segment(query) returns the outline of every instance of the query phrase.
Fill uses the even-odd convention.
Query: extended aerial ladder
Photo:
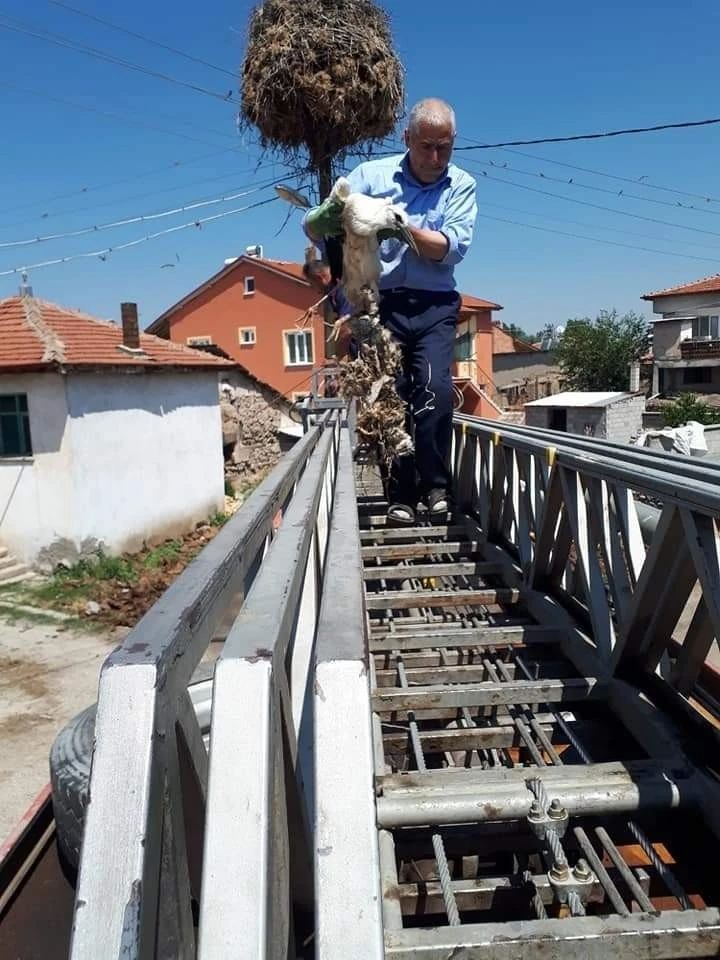
[[[720,953],[720,797],[717,784],[720,681],[707,659],[720,630],[720,466],[612,443],[463,417],[455,419],[452,460],[458,510],[442,524],[419,515],[416,528],[387,528],[382,490],[372,469],[354,462],[352,432],[340,403],[327,401],[309,412],[306,434],[107,661],[100,680],[94,756],[70,949],[73,960],[125,957],[362,958],[655,958],[710,957]],[[200,662],[219,631],[227,638],[214,666]],[[0,929],[21,909],[22,883]]]

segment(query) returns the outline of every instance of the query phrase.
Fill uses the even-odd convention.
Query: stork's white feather
[[[345,295],[353,306],[362,309],[364,288],[369,288],[377,298],[380,272],[379,243],[377,237],[378,230],[407,226],[408,222],[405,212],[386,198],[376,198],[352,192],[348,181],[344,178],[338,178],[330,195],[344,202],[342,218],[344,229],[343,264],[343,284]]]

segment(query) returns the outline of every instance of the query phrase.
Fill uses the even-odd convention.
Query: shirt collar
[[[451,181],[449,166],[442,177],[431,183],[422,183],[415,178],[411,171],[409,160],[409,154],[407,151],[401,158],[398,169],[402,176],[412,185],[422,189],[433,189],[445,185]]]

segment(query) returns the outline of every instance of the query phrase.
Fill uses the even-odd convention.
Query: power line
[[[20,240],[0,242],[0,249],[5,249],[23,247],[63,239],[75,238],[89,234],[162,218],[220,203],[233,201],[258,192],[270,185],[279,182],[276,177],[251,188],[228,195],[195,201],[173,208],[149,214],[138,215],[114,221],[82,228],[70,231]]]
[[[227,69],[197,57],[184,51],[113,23],[96,15],[57,0],[48,0],[48,3],[90,20],[104,25],[114,30],[154,46],[182,57],[190,61],[231,77],[233,80],[237,80],[237,74]]]
[[[643,247],[605,239],[601,238],[591,237],[547,227],[539,226],[508,219],[496,217],[480,213],[477,215],[485,219],[530,229],[537,230],[571,238],[578,239],[650,253],[678,257],[705,262],[720,263],[720,258],[701,257],[689,254],[685,254]]]
[[[214,177],[197,180],[172,186],[114,199],[67,211],[61,211],[54,214],[47,214],[42,219],[47,220],[53,217],[66,217],[110,206],[116,206],[137,200],[142,200],[150,197],[154,198],[163,193],[174,192],[203,185],[246,175],[255,175],[261,170],[274,166],[274,164],[261,164],[250,170],[234,171]],[[33,221],[28,219],[10,224],[0,224],[0,230],[7,230]],[[266,181],[270,183],[275,182],[275,179]]]
[[[133,62],[52,32],[37,29],[33,25],[2,14],[5,23],[0,22],[0,27],[20,34],[27,35],[51,44],[82,53],[93,58],[137,72],[179,86],[224,102],[238,104],[237,100],[233,98],[233,89],[224,95],[194,83],[180,79]]]
[[[668,226],[674,229],[680,229],[720,238],[720,233],[696,227],[679,224],[609,207],[591,202],[544,190],[498,177],[481,171],[483,176],[487,179],[552,198],[578,204],[618,215],[642,220],[664,226]]]
[[[636,200],[677,209],[689,210],[711,214],[716,216],[720,215],[720,210],[700,208],[693,205],[685,204],[678,201],[674,202],[653,197],[649,197],[627,192],[623,188],[619,191],[606,187],[578,182],[573,177],[569,179],[551,176],[541,171],[537,172],[529,171],[513,167],[508,164],[504,164],[491,161],[474,160],[470,162],[487,166],[534,178],[539,178],[551,182],[580,188],[613,196]]]
[[[127,117],[124,115],[83,104],[40,91],[18,85],[10,81],[0,80],[0,85],[7,87],[54,102],[125,123],[134,126],[173,136],[206,146],[215,147],[220,146],[210,141],[166,128],[161,127],[155,124]],[[234,136],[217,131],[206,131],[211,135],[216,136],[229,137]]]
[[[6,207],[0,212],[4,214],[15,212],[32,207],[51,204],[60,200],[69,199],[96,191],[123,185],[146,177],[187,166],[225,154],[236,151],[229,149],[224,149],[189,160],[176,160],[169,164],[139,173],[135,175],[106,183],[77,188],[75,190],[45,198],[39,201],[35,200],[11,207]],[[0,226],[9,227],[20,225],[29,221],[22,221],[18,223]],[[162,192],[175,188],[163,188]],[[52,214],[45,214],[44,217],[52,216]],[[234,173],[227,176],[236,175]]]
[[[99,250],[80,253],[32,264],[17,267],[6,270],[0,272],[0,276],[10,276],[77,260],[90,258],[104,260],[111,254],[169,234],[193,227],[198,228],[205,224],[219,220],[229,216],[235,215],[278,201],[278,197],[271,198],[248,205],[178,225],[119,244]]]
[[[572,164],[554,159],[538,157],[525,152],[512,149],[504,149],[504,152],[540,162],[547,163],[562,167],[635,185],[641,185],[649,189],[665,192],[703,201],[709,203],[719,202],[718,198],[694,193],[649,182],[645,176],[635,178],[614,174]]]
[[[491,207],[527,216],[540,217],[546,220],[570,224],[591,229],[607,230],[620,235],[671,243],[677,242],[677,238],[671,239],[627,230],[613,226],[591,223],[547,214],[536,211],[520,209],[482,199],[482,208]],[[679,241],[684,245],[707,249],[707,244],[683,239]]]
[[[685,121],[641,127],[627,128],[602,132],[563,136],[546,137],[490,143],[480,143],[455,147],[455,151],[468,151],[494,149],[509,147],[596,140],[628,135],[634,135],[676,129],[685,129],[703,127],[720,124],[720,117],[693,121]]]

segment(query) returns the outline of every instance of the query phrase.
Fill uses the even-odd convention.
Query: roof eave
[[[290,273],[276,268],[265,260],[260,258],[249,257],[243,254],[231,263],[226,265],[205,281],[170,307],[146,328],[144,332],[152,334],[161,327],[164,322],[169,322],[174,313],[186,306],[203,293],[236,270],[242,265],[252,264],[294,283],[307,287],[309,285],[306,280],[294,276]]]

